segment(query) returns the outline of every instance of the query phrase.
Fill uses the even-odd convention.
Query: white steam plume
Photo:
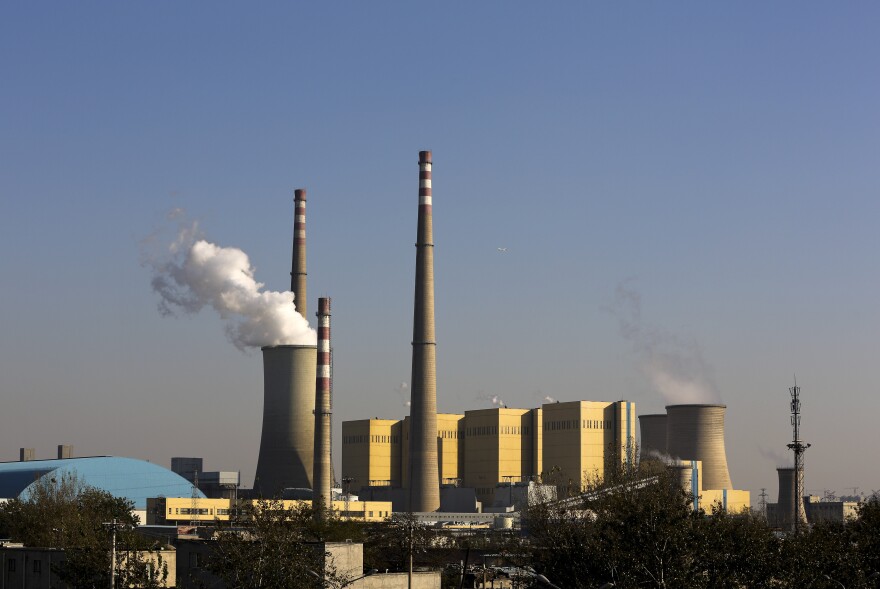
[[[158,256],[145,256],[145,263],[153,270],[152,287],[161,297],[158,307],[161,314],[172,317],[179,311],[195,314],[207,306],[212,307],[224,321],[227,335],[232,343],[241,350],[253,347],[289,344],[300,345],[316,345],[316,333],[295,309],[292,291],[279,292],[264,290],[265,284],[255,281],[254,270],[246,253],[237,248],[217,246],[201,237],[197,223],[186,223],[182,221],[176,236],[168,245],[165,252]],[[185,214],[179,208],[168,214],[169,220],[179,219]],[[149,239],[156,240],[156,234]]]
[[[720,403],[721,399],[712,377],[713,369],[704,359],[699,345],[694,341],[687,341],[644,323],[641,316],[641,297],[639,293],[629,288],[626,281],[617,285],[614,305],[608,309],[618,320],[621,335],[632,344],[634,351],[637,355],[640,368],[650,380],[655,390],[660,393],[668,404]]]

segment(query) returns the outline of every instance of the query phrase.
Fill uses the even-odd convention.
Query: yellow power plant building
[[[477,498],[485,504],[493,503],[497,484],[524,481],[537,478],[571,487],[572,491],[580,490],[584,482],[603,475],[607,459],[633,464],[632,450],[635,445],[635,404],[627,401],[610,402],[577,401],[551,403],[535,409],[493,408],[468,411],[463,414],[438,414],[438,462],[441,484],[454,484],[475,489]],[[409,422],[407,418],[403,420],[370,419],[342,422],[342,476],[354,480],[353,490],[365,486],[407,487],[408,440]]]
[[[179,497],[147,498],[147,525],[181,525],[193,522],[210,523],[216,520],[228,521],[235,502],[230,499],[222,499]],[[383,521],[392,515],[392,506],[390,502],[374,501],[332,501],[332,509],[344,519],[372,522]],[[309,500],[282,500],[284,510],[312,504]],[[262,500],[250,500],[257,503]]]

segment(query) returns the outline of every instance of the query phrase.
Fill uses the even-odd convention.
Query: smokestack
[[[35,448],[20,448],[20,462],[24,462],[31,461],[35,460]]]
[[[667,432],[667,414],[648,414],[639,416],[640,431],[641,435],[640,448],[640,460],[658,459],[662,455],[667,454],[666,442]]]
[[[779,485],[779,489],[776,514],[777,514],[777,526],[785,530],[794,529],[795,517],[800,524],[806,524],[807,522],[803,496],[796,497],[796,471],[794,467],[781,467],[777,469]]]
[[[319,298],[317,315],[318,321],[317,362],[315,404],[313,503],[317,517],[323,520],[326,516],[326,509],[331,507],[331,416],[332,412],[331,391],[331,334],[330,330],[331,298]]]
[[[307,310],[306,261],[306,228],[305,224],[306,204],[306,189],[295,189],[295,214],[292,256],[291,289],[295,296],[294,301],[297,310],[305,319]]]
[[[73,452],[73,445],[57,445],[57,459],[71,459]]]
[[[724,441],[724,417],[727,405],[693,404],[667,406],[667,453],[677,459],[702,461],[703,468],[701,476],[702,489],[710,490],[733,489],[728,469]]]
[[[432,164],[431,151],[419,151],[419,200],[413,334],[412,348],[411,417],[409,464],[409,510],[415,512],[436,512],[440,506],[437,443],[436,387],[436,352],[434,310],[433,240],[432,217]]]
[[[263,347],[264,379],[264,404],[262,437],[254,487],[255,492],[262,497],[279,497],[284,488],[312,488],[314,446],[316,362],[317,352],[315,345],[281,345]]]

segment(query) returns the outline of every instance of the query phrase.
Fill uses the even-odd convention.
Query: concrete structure
[[[818,496],[813,495],[809,495],[804,498],[803,502],[805,509],[807,521],[811,524],[823,522],[836,522],[840,523],[857,518],[859,503],[854,501],[828,501]]]
[[[171,457],[171,470],[191,482],[194,482],[197,472],[200,477],[204,470],[203,465],[203,458],[199,457]]]
[[[636,404],[627,401],[609,402],[583,401],[543,404],[543,482],[557,485],[561,497],[578,493],[589,483],[602,480],[607,466],[612,463],[634,465]]]
[[[506,408],[490,408],[479,410],[466,411],[464,421],[464,432],[465,436],[463,486],[476,489],[477,498],[486,505],[494,502],[497,484],[523,481],[535,476],[533,410]]]
[[[0,546],[0,589],[78,589],[63,582],[53,569],[62,566],[66,559],[66,555],[64,549],[9,546]],[[167,572],[166,580],[159,585],[163,587],[176,587],[177,572],[176,567],[176,550],[157,550],[152,552],[142,551],[137,554],[143,562],[152,563],[154,567],[163,566]],[[120,564],[125,562],[126,552],[120,552]]]
[[[59,481],[66,476],[75,476],[85,485],[91,486],[132,502],[136,511],[146,509],[147,498],[159,495],[192,497],[192,484],[169,470],[153,463],[129,458],[103,456],[67,459],[39,460],[0,463],[0,498],[27,498],[34,487],[41,484],[51,484],[52,479]],[[199,491],[198,497],[205,497]]]
[[[254,492],[263,497],[276,497],[287,487],[312,488],[314,445],[314,418],[317,348],[313,345],[281,345],[262,347],[264,366],[264,392],[263,425],[260,450],[254,486]]]
[[[436,395],[436,350],[434,312],[433,232],[432,223],[432,160],[430,151],[420,151],[419,156],[419,199],[413,333],[412,348],[411,405],[411,427],[407,468],[410,510],[419,512],[436,511],[440,505],[436,434],[437,428]]]
[[[146,501],[146,524],[151,526],[164,525],[179,525],[197,522],[212,524],[215,520],[228,521],[232,510],[236,502],[229,499],[192,498],[188,496],[180,497],[152,497]],[[392,512],[391,502],[377,501],[335,500],[330,503],[331,507],[341,518],[359,521],[379,522],[389,518]],[[282,500],[281,503],[285,509],[292,509],[304,506],[310,506],[311,500]],[[250,502],[261,502],[257,499]]]
[[[774,521],[770,524],[785,530],[793,529],[796,516],[801,524],[807,524],[807,518],[803,496],[796,497],[796,472],[794,467],[782,467],[777,468],[779,488]]]
[[[296,189],[294,198],[295,206],[295,212],[292,254],[291,290],[294,294],[294,303],[298,312],[307,320],[307,282],[306,259],[306,189]]]
[[[331,469],[331,345],[330,319],[331,298],[319,298],[318,312],[317,367],[315,392],[314,433],[314,457],[313,478],[314,500],[319,510],[319,517],[323,517],[323,508],[330,505],[332,484]]]
[[[681,486],[684,491],[692,495],[693,499],[693,507],[695,511],[702,510],[708,514],[719,508],[730,513],[738,513],[748,510],[750,506],[750,492],[744,490],[722,489],[703,489],[703,466],[701,461],[691,460],[672,463],[666,466],[672,473],[673,482]]]
[[[34,448],[20,448],[20,456],[19,461],[22,462],[31,461],[36,459],[36,454]]]
[[[69,459],[73,457],[73,445],[57,445],[57,459]]]
[[[635,405],[629,401],[599,402],[578,401],[569,403],[552,403],[536,409],[492,408],[468,411],[464,414],[438,414],[434,445],[437,449],[435,458],[444,488],[473,488],[480,502],[488,506],[494,502],[500,484],[508,485],[541,477],[574,492],[581,488],[584,478],[602,477],[608,459],[632,465],[635,429]],[[394,489],[407,488],[406,470],[399,465],[408,463],[408,437],[410,418],[401,421],[373,419],[343,422],[342,476],[353,480],[361,495],[394,501],[397,510],[399,494]],[[449,495],[449,504],[463,504]]]
[[[640,435],[639,454],[640,460],[655,459],[667,454],[667,414],[647,414],[639,416]]]
[[[728,469],[724,441],[724,417],[727,406],[716,404],[686,404],[667,406],[667,453],[673,458],[684,460],[700,460],[703,464],[703,487],[707,489],[733,489]]]

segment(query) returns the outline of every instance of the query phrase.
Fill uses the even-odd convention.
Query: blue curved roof
[[[181,476],[161,466],[148,462],[130,458],[103,456],[79,458],[0,463],[0,497],[5,498],[17,497],[25,499],[29,496],[30,488],[41,478],[50,475],[55,478],[74,473],[85,484],[108,492],[115,496],[131,500],[137,510],[146,509],[146,499],[160,496],[171,497],[190,497],[192,493],[192,484]],[[198,497],[204,497],[204,493],[198,492]]]

